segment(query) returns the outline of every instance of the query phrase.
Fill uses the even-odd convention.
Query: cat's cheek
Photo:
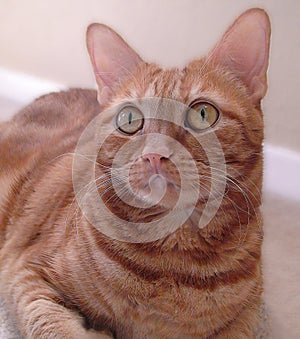
[[[118,137],[119,136],[110,135],[101,146],[98,151],[98,153],[97,160],[99,164],[102,164],[111,167],[115,158],[117,155],[119,150],[122,146],[124,143],[124,138]]]

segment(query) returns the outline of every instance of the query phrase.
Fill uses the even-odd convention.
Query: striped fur
[[[164,70],[153,64],[142,64],[115,89],[106,107],[136,99],[147,97],[169,98],[188,104],[196,98],[205,98],[215,103],[222,111],[222,118],[215,131],[222,145],[227,165],[227,187],[219,211],[204,229],[196,229],[190,220],[171,235],[151,243],[127,243],[112,239],[97,231],[85,218],[76,202],[72,181],[72,169],[73,153],[80,135],[86,126],[101,111],[95,91],[76,89],[65,92],[50,94],[37,100],[20,112],[9,122],[0,125],[0,277],[1,289],[24,338],[103,338],[111,336],[118,338],[207,338],[254,338],[262,292],[261,247],[263,237],[260,210],[261,199],[263,120],[260,106],[253,102],[245,85],[236,74],[221,65],[204,58],[193,62],[183,69]],[[177,139],[198,159],[199,171],[205,160],[194,147],[194,139],[167,125],[152,125],[153,131],[167,134]],[[107,203],[112,208],[120,207],[118,213],[125,219],[130,217],[142,220],[143,216],[124,204],[110,200],[108,195]],[[120,147],[125,139],[115,134],[111,141],[115,147]],[[104,151],[101,160],[109,162]],[[100,166],[99,173],[104,173]]]

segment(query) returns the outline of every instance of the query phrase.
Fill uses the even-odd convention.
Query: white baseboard
[[[288,149],[275,146],[269,144],[265,144],[264,149],[265,162],[264,163],[264,190],[267,192],[273,192],[277,194],[281,195],[285,197],[300,201],[300,153]]]
[[[264,151],[265,159],[264,182],[264,191],[281,195],[288,198],[300,201],[300,154],[291,150],[275,146],[269,144],[265,144]],[[14,72],[0,68],[0,96],[22,104],[27,104],[40,95],[65,89],[65,86],[53,82],[47,81],[25,74]]]
[[[66,87],[57,83],[42,79],[23,73],[16,72],[2,68],[0,68],[0,96],[8,99],[25,105],[29,103],[38,97],[44,94],[61,90],[65,89]]]

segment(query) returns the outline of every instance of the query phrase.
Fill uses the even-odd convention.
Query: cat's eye
[[[143,115],[139,109],[134,106],[124,106],[119,112],[116,118],[116,124],[118,129],[122,132],[130,135],[135,133],[141,129],[142,129],[144,121],[144,119]]]
[[[186,114],[185,121],[185,126],[197,131],[201,131],[206,129],[215,125],[219,119],[220,115],[220,111],[212,104],[208,102],[201,101],[197,101],[192,104],[188,110]]]

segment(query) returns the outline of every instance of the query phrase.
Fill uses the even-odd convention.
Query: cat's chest
[[[155,277],[154,273],[146,278],[134,272],[120,263],[112,260],[100,250],[95,256],[96,262],[101,263],[95,270],[89,270],[88,274],[83,269],[79,280],[77,271],[72,282],[77,281],[78,286],[74,286],[75,295],[70,298],[78,300],[78,307],[82,312],[95,327],[102,322],[103,318],[107,319],[106,323],[110,323],[111,329],[117,334],[116,338],[168,338],[172,332],[172,338],[198,338],[207,334],[203,332],[209,330],[206,324],[211,322],[211,312],[217,312],[216,307],[222,300],[222,293],[215,294],[205,289],[177,282],[174,278],[165,276]],[[85,294],[80,296],[77,291],[86,285]]]
[[[172,332],[172,338],[189,338],[198,337],[203,328],[203,323],[207,321],[207,316],[202,316],[211,308],[207,302],[206,292],[189,287],[179,286],[173,281],[169,279],[153,282],[149,282],[134,278],[131,279],[127,277],[127,283],[119,286],[118,290],[113,287],[119,284],[112,283],[110,291],[111,304],[116,322],[115,330],[118,338],[167,338]],[[197,336],[190,332],[191,327],[196,330]]]

